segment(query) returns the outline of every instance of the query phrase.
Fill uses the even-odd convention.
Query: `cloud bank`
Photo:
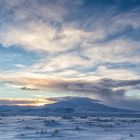
[[[140,33],[140,19],[139,15],[140,11],[140,4],[138,0],[132,1],[127,1],[122,0],[120,1],[112,0],[106,3],[102,0],[93,0],[93,2],[89,0],[50,0],[52,1],[46,0],[27,0],[10,0],[0,0],[0,51],[1,55],[0,70],[0,81],[7,82],[10,86],[26,90],[47,90],[66,93],[67,92],[73,92],[81,96],[90,95],[107,103],[113,105],[125,104],[124,107],[129,102],[133,101],[133,98],[127,97],[127,92],[132,89],[137,91],[137,101],[139,104],[139,97],[140,61],[139,57],[140,53],[139,39]],[[129,103],[128,107],[132,107]]]

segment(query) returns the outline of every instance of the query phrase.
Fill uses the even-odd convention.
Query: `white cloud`
[[[127,41],[122,39],[118,39],[113,41],[112,41],[108,43],[88,44],[84,44],[83,46],[85,49],[84,55],[88,57],[94,62],[99,63],[108,62],[112,63],[119,62],[117,63],[122,62],[138,63],[140,62],[139,58],[139,54],[137,53],[139,50],[139,43],[134,41],[131,41],[131,42],[127,40]]]
[[[40,61],[41,62],[32,66],[31,70],[35,72],[39,71],[40,72],[50,72],[57,71],[70,68],[76,67],[80,67],[87,66],[89,65],[89,61],[75,54],[71,53],[64,53],[66,54],[62,54],[55,57],[43,59]]]
[[[47,53],[43,59],[37,61],[34,65],[24,69],[19,75],[27,76],[31,77],[35,76],[38,77],[42,76],[48,77],[50,76],[55,77],[59,76],[60,78],[73,77],[81,79],[86,79],[111,78],[119,78],[123,79],[128,78],[136,78],[136,74],[128,69],[121,68],[117,70],[109,69],[106,67],[102,67],[96,66],[100,64],[111,63],[140,63],[139,56],[139,44],[138,42],[122,38],[113,39],[115,40],[103,41],[111,34],[115,34],[121,30],[127,25],[131,25],[137,29],[139,21],[138,14],[138,9],[134,9],[133,11],[128,11],[116,16],[112,17],[113,13],[112,10],[107,10],[104,17],[98,17],[93,15],[87,19],[85,19],[85,22],[81,23],[81,21],[77,20],[75,22],[66,20],[65,17],[70,15],[72,10],[64,5],[66,1],[60,1],[52,5],[51,3],[45,4],[40,5],[37,1],[33,2],[32,1],[26,2],[26,6],[22,6],[25,0],[20,1],[14,0],[13,3],[6,1],[4,5],[3,12],[9,12],[9,10],[13,10],[14,15],[13,13],[4,19],[6,20],[14,16],[16,17],[12,20],[12,24],[7,24],[7,28],[4,28],[0,33],[1,37],[0,40],[5,47],[9,47],[15,44],[27,50],[32,50],[38,52],[43,52]],[[87,30],[86,26],[91,25],[91,30]],[[91,68],[98,67],[97,70],[87,70]],[[79,2],[75,5],[82,5]],[[131,19],[136,19],[134,23]],[[20,65],[15,65],[18,67],[23,67]],[[58,26],[54,25],[56,24],[61,24]],[[84,25],[80,28],[80,24]]]
[[[140,77],[138,77],[138,75],[128,70],[122,69],[116,69],[118,70],[114,69],[109,69],[103,66],[102,66],[98,67],[98,69],[96,75],[101,78],[104,79],[106,79],[110,78],[108,79],[125,80],[123,79],[128,80],[135,79],[139,79]]]

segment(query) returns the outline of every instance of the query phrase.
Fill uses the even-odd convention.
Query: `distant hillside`
[[[69,112],[73,113],[71,112],[84,113],[88,112],[105,113],[110,113],[121,112],[123,113],[128,112],[132,112],[134,111],[123,109],[110,107],[93,100],[88,98],[84,98],[74,97],[73,98],[69,98],[59,102],[52,104],[44,106],[44,108],[53,110],[54,111],[60,112],[65,111]]]
[[[56,103],[43,106],[37,107],[12,106],[0,106],[0,115],[8,116],[19,115],[39,115],[43,116],[50,115],[86,115],[90,115],[103,114],[101,115],[108,114],[136,114],[140,113],[135,111],[123,109],[110,107],[100,103],[101,102],[87,98],[71,97],[73,98],[66,98],[61,101],[57,102]]]

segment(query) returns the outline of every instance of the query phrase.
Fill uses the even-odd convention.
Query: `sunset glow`
[[[106,105],[122,107],[133,109],[139,109],[140,101],[140,32],[140,4],[138,0],[128,0],[127,2],[123,0],[105,0],[50,0],[19,0],[0,0],[0,74],[0,104],[4,105],[37,106],[53,103],[48,99],[53,97],[58,98],[70,96],[87,97],[97,100],[99,100]]]

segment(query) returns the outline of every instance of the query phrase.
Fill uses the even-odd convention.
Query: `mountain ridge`
[[[8,106],[6,105],[0,106],[0,115],[37,115],[51,115],[49,114],[56,115],[64,115],[71,114],[69,115],[85,114],[83,115],[92,114],[116,114],[114,113],[123,114],[130,114],[137,113],[137,111],[130,110],[126,109],[118,108],[111,107],[103,104],[99,101],[97,100],[93,100],[89,98],[79,97],[71,97],[73,98],[68,98],[62,99],[62,100],[52,104],[37,107],[33,106]]]

